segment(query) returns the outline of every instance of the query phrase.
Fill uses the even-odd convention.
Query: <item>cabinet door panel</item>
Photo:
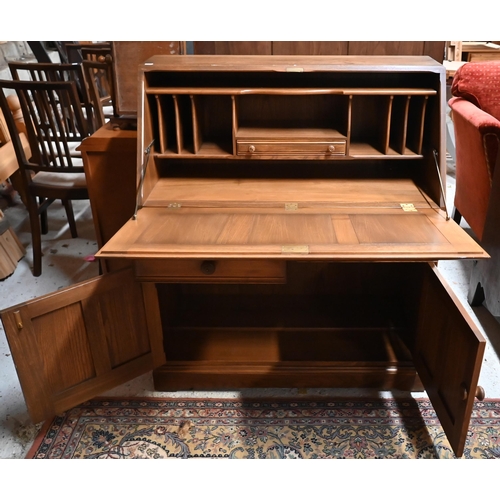
[[[427,268],[424,276],[414,359],[416,368],[452,447],[458,457],[462,454],[475,396],[480,369],[485,347],[485,340],[462,305],[434,266]]]
[[[141,285],[135,282],[131,270],[127,270],[98,277],[6,310],[0,313],[31,419],[35,422],[41,421],[152,369],[164,362],[161,325],[156,295],[152,284]]]

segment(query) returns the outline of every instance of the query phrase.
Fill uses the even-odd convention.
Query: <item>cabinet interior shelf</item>
[[[154,140],[154,156],[161,158],[198,156],[208,158],[243,159],[313,159],[332,160],[358,158],[380,159],[385,158],[422,158],[427,101],[437,94],[433,89],[409,88],[203,88],[153,87],[145,89]]]

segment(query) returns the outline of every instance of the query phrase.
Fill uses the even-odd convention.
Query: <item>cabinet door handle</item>
[[[478,385],[476,388],[475,395],[475,399],[476,397],[479,401],[483,401],[485,397],[485,392],[483,387]],[[468,392],[465,384],[462,384],[462,398],[465,402],[468,396]]]
[[[216,262],[214,261],[203,261],[201,264],[200,268],[202,273],[206,275],[211,275],[215,272],[216,268]]]

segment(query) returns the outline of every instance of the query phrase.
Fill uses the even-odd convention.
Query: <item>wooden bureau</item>
[[[445,178],[445,69],[429,57],[284,56],[154,56],[140,67],[135,213],[96,254],[107,261],[129,262],[131,266],[2,312],[3,320],[32,419],[38,421],[153,368],[156,390],[215,389],[254,387],[369,387],[427,391],[456,454],[461,456],[475,396],[485,340],[439,272],[436,262],[441,259],[484,258],[489,257],[445,212],[441,178]]]

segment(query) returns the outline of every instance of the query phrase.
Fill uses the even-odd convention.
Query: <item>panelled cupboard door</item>
[[[433,264],[431,265],[424,277],[415,349],[414,364],[451,445],[457,457],[462,455],[477,387],[478,380],[485,347],[485,340],[463,306]]]
[[[153,284],[140,285],[134,281],[132,271],[126,270],[101,276],[5,310],[0,313],[31,419],[36,423],[53,416],[137,376],[149,371],[165,362],[162,341],[162,333],[156,291]]]

